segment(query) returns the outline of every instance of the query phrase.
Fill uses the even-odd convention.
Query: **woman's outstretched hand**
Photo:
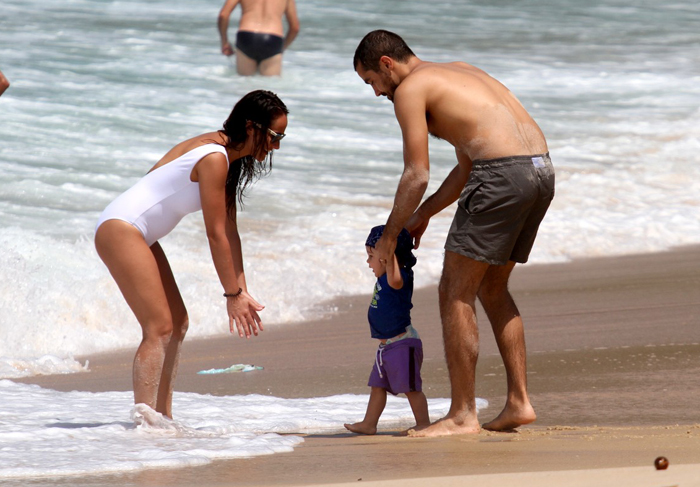
[[[257,336],[259,331],[263,331],[263,324],[257,312],[264,310],[264,306],[260,304],[244,290],[239,296],[227,298],[227,310],[229,318],[230,332],[234,333],[237,328],[239,336],[249,338],[253,335]]]

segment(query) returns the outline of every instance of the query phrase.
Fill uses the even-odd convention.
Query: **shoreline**
[[[153,485],[156,478],[163,479],[159,485],[185,486],[200,483],[225,486],[320,485],[362,481],[385,485],[384,481],[440,476],[440,485],[459,485],[459,476],[510,475],[519,472],[585,471],[576,478],[593,478],[600,469],[648,468],[648,474],[629,473],[629,479],[664,478],[660,483],[624,482],[613,475],[611,485],[683,485],[700,476],[700,419],[695,400],[700,384],[700,246],[688,246],[660,253],[586,259],[567,263],[518,266],[513,274],[510,287],[524,319],[528,350],[529,392],[539,420],[515,433],[482,432],[477,435],[427,439],[403,438],[387,432],[370,437],[350,435],[305,435],[305,442],[292,452],[247,459],[218,461],[206,466],[174,470],[149,470],[124,475],[51,479],[51,485]],[[376,345],[369,337],[366,315],[369,295],[339,299],[338,314],[310,322],[267,326],[260,336],[246,341],[235,337],[185,340],[175,391],[220,395],[261,394],[282,397],[319,397],[345,393],[368,394],[366,383]],[[413,321],[424,342],[425,359],[423,367],[424,391],[428,397],[450,397],[437,306],[437,290],[435,286],[415,291]],[[59,376],[41,376],[14,380],[63,391],[131,390],[131,362],[134,350],[88,357],[92,372]],[[479,311],[481,350],[477,371],[477,396],[489,400],[489,406],[479,414],[483,423],[498,414],[505,400],[505,376],[488,322]],[[237,374],[198,375],[196,371],[230,366],[235,363],[262,365],[264,370]],[[668,472],[653,471],[653,459],[663,454],[672,462]],[[543,477],[535,475],[516,485],[540,485]],[[682,470],[692,472],[678,479],[672,477]]]

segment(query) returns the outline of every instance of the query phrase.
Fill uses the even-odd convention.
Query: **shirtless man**
[[[266,76],[280,75],[282,67],[282,53],[295,39],[300,29],[300,24],[298,19],[294,0],[227,0],[218,15],[218,27],[220,35],[222,53],[227,56],[233,55],[234,51],[228,39],[227,33],[231,14],[239,3],[242,9],[235,46],[237,72],[241,75],[253,75],[257,73]],[[283,15],[287,18],[288,26],[287,36],[283,37],[284,31],[282,20]]]
[[[409,432],[414,436],[437,436],[480,432],[475,403],[475,368],[478,356],[478,331],[474,304],[478,296],[488,316],[506,369],[508,390],[505,407],[495,419],[483,425],[484,429],[504,431],[533,422],[537,417],[527,395],[526,358],[523,322],[507,287],[509,277],[516,262],[526,262],[539,226],[554,194],[554,175],[544,134],[513,94],[499,82],[480,69],[465,63],[433,63],[420,60],[398,35],[385,31],[372,31],[362,40],[355,53],[354,66],[358,75],[373,88],[376,96],[385,96],[392,101],[403,138],[404,168],[382,239],[375,246],[383,261],[393,254],[399,231],[405,226],[414,237],[416,249],[431,217],[457,200],[458,207],[446,241],[443,272],[439,286],[440,309],[446,358],[451,386],[451,406],[446,416],[423,430]],[[449,142],[455,149],[457,164],[434,194],[421,203],[429,178],[428,134]]]

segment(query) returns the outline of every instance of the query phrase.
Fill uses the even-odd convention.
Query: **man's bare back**
[[[242,8],[242,12],[239,24],[239,30],[244,30],[253,32],[268,33],[283,36],[284,34],[282,19],[287,8],[288,0],[240,0],[240,4]]]
[[[471,160],[488,159],[517,155],[541,154],[547,152],[547,145],[542,131],[518,100],[506,87],[483,71],[464,62],[445,63],[420,62],[395,90],[394,104],[415,103],[417,95],[424,103],[429,133],[447,141]]]

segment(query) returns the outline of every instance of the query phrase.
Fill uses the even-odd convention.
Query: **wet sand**
[[[521,266],[515,269],[510,287],[525,321],[531,398],[539,420],[515,433],[482,433],[478,435],[425,439],[405,438],[387,430],[373,437],[350,435],[310,435],[293,452],[240,460],[220,461],[207,466],[173,470],[151,470],[128,475],[25,481],[21,485],[47,485],[292,486],[342,484],[400,485],[480,485],[700,485],[700,287],[700,245],[661,253],[582,260],[563,264]],[[262,394],[284,397],[318,397],[345,393],[368,394],[366,383],[376,344],[369,338],[366,312],[369,296],[357,296],[334,303],[340,311],[334,316],[304,324],[269,324],[259,337],[248,340],[228,336],[185,342],[176,390],[219,395]],[[450,397],[443,352],[435,286],[415,292],[413,320],[424,341],[425,359],[423,369],[424,391],[428,397]],[[130,390],[133,350],[90,357],[90,373],[30,378],[21,381],[59,390]],[[505,399],[505,372],[487,321],[480,311],[481,352],[477,371],[477,396],[487,399],[490,406],[479,414],[483,423],[498,415]],[[236,363],[263,365],[264,370],[238,374],[198,375],[197,370],[224,368]],[[672,463],[667,471],[655,471],[652,461],[662,454]]]

